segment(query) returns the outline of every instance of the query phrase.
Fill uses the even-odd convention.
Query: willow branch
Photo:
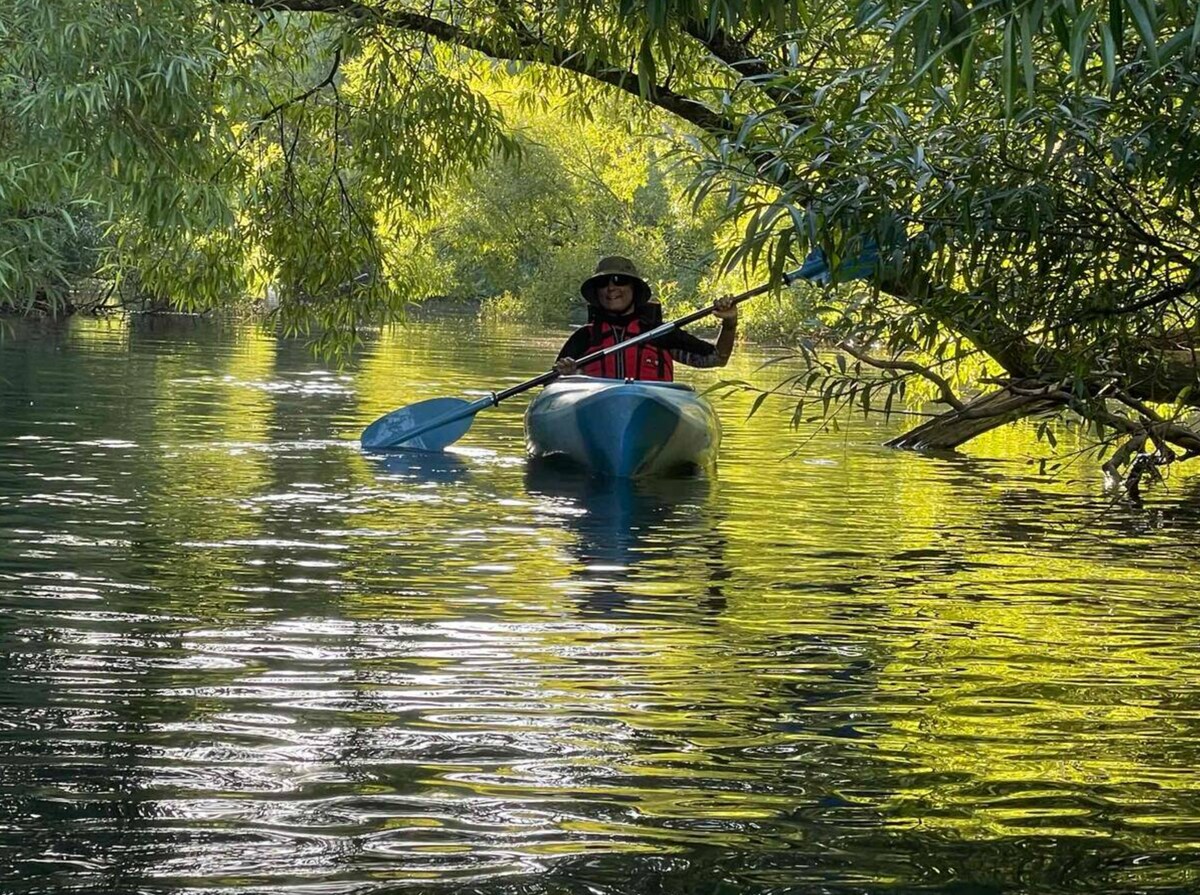
[[[927,367],[911,361],[887,360],[873,357],[857,349],[846,340],[836,346],[861,362],[878,369],[892,371],[903,371],[918,375],[936,385],[941,393],[942,401],[958,411],[966,411],[966,405],[958,398],[947,380]]]
[[[333,84],[341,62],[341,47],[335,48],[331,67],[327,75],[320,81],[307,90],[277,104],[270,109],[256,117],[252,130],[256,132],[260,128],[277,113],[291,106],[304,102],[325,88]]]
[[[428,35],[440,41],[475,51],[492,58],[551,65],[615,87],[659,107],[715,136],[720,136],[737,130],[731,120],[700,103],[661,85],[648,85],[643,93],[637,76],[627,69],[595,64],[582,53],[570,51],[541,40],[525,28],[513,29],[511,42],[499,41],[431,16],[413,12],[383,8],[348,0],[226,0],[266,12],[298,12],[331,14],[354,20],[365,25],[372,24]]]
[[[1200,434],[1188,427],[1165,420],[1150,411],[1152,415],[1140,420],[1135,420],[1110,412],[1098,404],[1088,404],[1081,401],[1078,395],[1052,385],[1041,389],[1024,389],[1018,386],[1007,387],[1016,394],[1032,395],[1061,403],[1085,418],[1098,422],[1116,431],[1132,436],[1148,436],[1160,444],[1169,442],[1185,449],[1189,457],[1200,455]]]
[[[1118,480],[1121,467],[1125,465],[1138,453],[1142,451],[1148,438],[1145,434],[1131,436],[1123,443],[1102,466],[1103,473],[1113,481]]]
[[[778,105],[776,110],[796,127],[808,127],[814,120],[807,116],[797,116],[789,107],[797,88],[784,88],[774,83],[778,75],[762,58],[747,49],[746,42],[737,40],[720,28],[712,29],[705,23],[695,19],[689,19],[683,23],[683,31],[704,46],[714,58],[722,63],[744,82],[760,90]]]

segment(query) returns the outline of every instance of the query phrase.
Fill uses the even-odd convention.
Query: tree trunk
[[[887,442],[887,446],[913,450],[951,450],[984,433],[1019,419],[1061,409],[1062,402],[1034,395],[1014,394],[1005,387],[973,399],[961,411],[951,410],[928,420],[910,431]]]

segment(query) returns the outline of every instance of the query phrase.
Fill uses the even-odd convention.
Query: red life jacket
[[[649,343],[641,343],[580,367],[580,373],[606,378],[643,380],[673,382],[673,360],[668,350],[661,349]],[[587,325],[589,340],[586,354],[606,348],[653,328],[655,315],[651,311],[631,318],[626,326],[614,325],[610,321],[593,318]],[[661,323],[661,310],[657,315]]]

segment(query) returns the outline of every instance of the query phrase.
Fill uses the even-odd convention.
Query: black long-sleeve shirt
[[[673,360],[688,366],[703,368],[721,366],[721,361],[715,345],[678,329],[647,343],[670,353]],[[577,360],[588,352],[590,344],[589,326],[585,325],[571,335],[558,354],[559,359],[567,357]],[[615,326],[617,341],[622,339],[620,326]]]

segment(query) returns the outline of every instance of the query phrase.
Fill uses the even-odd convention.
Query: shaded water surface
[[[54,331],[17,328],[0,343],[0,882],[3,892],[369,892],[395,889],[506,892],[1188,892],[1200,890],[1200,614],[1195,601],[1200,487],[1178,477],[1140,509],[1110,502],[1094,467],[1080,461],[1055,476],[1036,475],[1039,448],[1027,428],[981,443],[971,458],[937,461],[878,448],[895,425],[861,421],[836,433],[790,432],[784,401],[745,420],[751,396],[718,401],[726,438],[717,476],[619,487],[525,462],[518,400],[483,415],[451,455],[370,458],[353,441],[362,425],[404,402],[507,385],[545,368],[561,335],[487,329],[460,354],[462,323],[426,323],[385,337],[344,372],[325,369],[303,347],[243,326],[161,321],[121,324],[78,322]],[[784,370],[744,351],[729,375],[772,383]]]

